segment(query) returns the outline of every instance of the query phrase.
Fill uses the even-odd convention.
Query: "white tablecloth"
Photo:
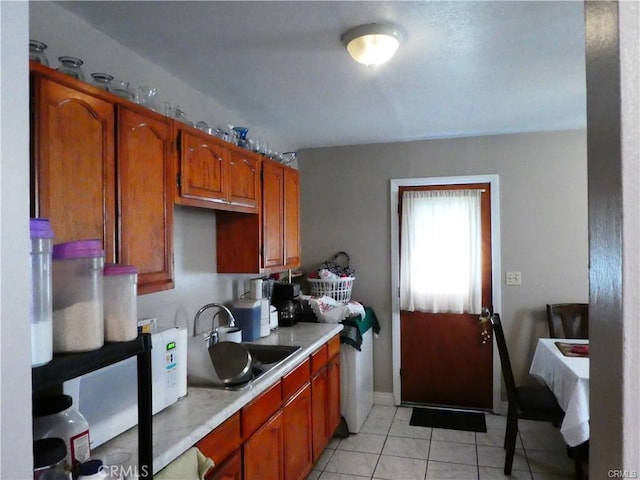
[[[555,344],[555,342],[583,344],[588,344],[588,340],[543,338],[538,341],[530,369],[530,374],[544,383],[552,390],[565,414],[561,427],[561,432],[566,443],[570,446],[576,446],[589,439],[589,357],[566,357]]]

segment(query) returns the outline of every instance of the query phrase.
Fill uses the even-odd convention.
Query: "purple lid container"
[[[109,264],[105,264],[104,269],[104,275],[107,276],[118,275],[122,275],[137,274],[137,269],[135,266],[131,265]]]
[[[30,239],[41,238],[54,238],[54,234],[48,219],[34,218],[30,218]]]
[[[52,258],[55,260],[94,257],[104,257],[104,251],[102,247],[102,241],[99,239],[88,240],[74,241],[57,244],[53,246]]]

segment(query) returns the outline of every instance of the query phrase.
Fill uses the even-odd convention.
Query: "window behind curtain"
[[[400,283],[400,305],[402,310],[427,312],[480,313],[481,309],[482,266],[481,257],[482,250],[481,237],[481,190],[462,190],[411,190],[402,192]]]

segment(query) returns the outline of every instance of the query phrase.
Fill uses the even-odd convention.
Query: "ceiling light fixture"
[[[387,61],[393,56],[400,45],[404,40],[404,32],[396,25],[387,23],[379,24],[374,23],[360,26],[351,29],[344,33],[340,39],[353,59],[360,63],[368,66],[381,64]]]

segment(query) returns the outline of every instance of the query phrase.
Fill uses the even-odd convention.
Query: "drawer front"
[[[252,435],[261,426],[281,407],[283,399],[282,395],[281,382],[278,382],[242,409],[242,415],[241,419],[242,427],[242,435],[245,439]]]
[[[204,455],[210,458],[218,465],[223,461],[235,450],[240,446],[242,441],[241,434],[240,413],[237,412],[222,424],[211,432],[196,444],[196,445]]]
[[[312,375],[319,371],[323,367],[325,366],[328,360],[328,348],[326,344],[311,354],[311,373]]]
[[[337,335],[333,337],[333,338],[329,340],[327,344],[328,348],[328,358],[330,359],[332,358],[340,352],[340,339],[339,335]]]
[[[310,360],[308,359],[301,364],[282,378],[282,386],[283,400],[285,401],[305,384],[310,381]]]

